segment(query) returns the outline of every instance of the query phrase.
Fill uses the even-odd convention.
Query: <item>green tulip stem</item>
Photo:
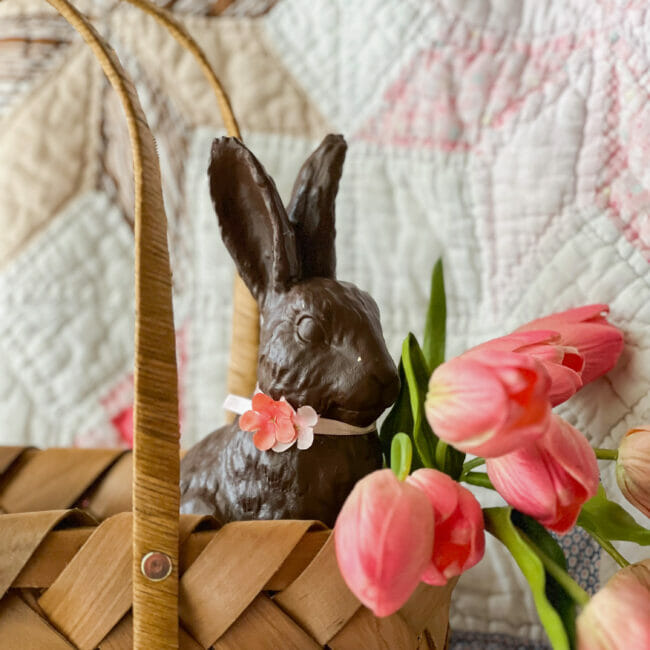
[[[597,533],[591,530],[586,530],[592,537],[617,563],[621,567],[628,567],[630,564],[618,551],[610,541],[602,537]]]
[[[486,462],[484,458],[478,457],[464,463],[462,468],[462,472],[460,480],[464,480],[464,476],[470,472],[473,469],[482,465]]]
[[[462,481],[463,481],[469,484],[494,490],[495,489],[490,480],[487,474],[482,472],[468,472],[462,477]]]
[[[447,444],[441,440],[439,440],[436,445],[435,454],[435,462],[437,469],[444,472],[446,464],[446,458],[448,446]]]
[[[594,448],[595,456],[596,454],[597,459],[604,460],[617,460],[618,456],[618,450],[610,449],[598,448]]]
[[[520,529],[516,530],[520,536],[539,558],[545,569],[574,601],[577,605],[584,606],[589,602],[590,596],[566,571],[551,558],[524,532]]]

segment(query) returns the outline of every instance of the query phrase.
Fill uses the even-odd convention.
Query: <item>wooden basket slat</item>
[[[133,647],[133,622],[132,615],[129,611],[103,640],[98,646],[99,650],[131,650]]]
[[[41,617],[17,595],[11,594],[0,601],[0,638],[5,648],[36,649],[40,648],[50,650],[73,650],[74,646],[69,643],[45,620]]]
[[[260,521],[256,522],[234,522],[222,528],[181,578],[179,600],[179,616],[186,628],[198,642],[207,647],[216,641],[228,629],[281,566],[307,531],[318,522],[307,521]],[[204,580],[207,575],[212,576],[209,581]]]
[[[27,449],[31,449],[31,447],[19,446],[5,446],[0,448],[0,476],[4,475],[4,473],[8,471],[11,466]]]
[[[13,513],[62,509],[81,507],[96,519],[103,520],[115,514],[132,510],[132,492],[131,481],[133,469],[133,455],[130,450],[106,449],[51,448],[43,450],[31,447],[0,447],[0,511]]]
[[[130,513],[122,513],[107,520],[100,525],[54,582],[39,599],[39,604],[48,618],[70,641],[83,650],[95,648],[132,606],[131,544],[133,518]]]
[[[90,518],[73,511],[58,511],[31,513],[7,514],[2,515],[2,526],[0,526],[0,547],[3,551],[0,555],[0,598],[4,595],[18,575],[51,530],[65,520],[77,521],[81,518],[87,524]]]
[[[355,613],[346,626],[340,629],[334,637],[326,644],[333,650],[357,650],[361,648],[369,650],[386,650],[415,648],[413,632],[398,614],[383,618],[377,618],[368,609],[361,607]]]
[[[328,530],[308,531],[294,548],[291,554],[264,586],[264,591],[283,591],[298,578],[314,559],[330,537],[332,531]]]
[[[214,644],[215,650],[241,650],[245,648],[260,650],[317,650],[321,648],[302,628],[289,617],[266,595],[260,593],[250,604],[227,630]],[[259,630],[265,630],[262,635]]]
[[[347,588],[339,571],[334,549],[334,539],[332,535],[303,573],[286,589],[276,597],[276,601],[293,619],[297,621],[322,645],[328,643],[351,618],[360,607],[359,601]]]
[[[51,586],[63,570],[72,560],[94,531],[96,527],[84,527],[61,530],[52,530],[39,545],[32,555],[28,563],[24,565],[21,571],[12,582],[11,588],[36,589],[45,589]]]
[[[453,590],[458,582],[458,578],[451,578],[445,586],[433,589],[422,582],[407,603],[401,609],[399,614],[406,621],[410,628],[418,631],[427,628],[430,637],[438,648],[445,648],[447,644],[449,613]]]
[[[133,650],[133,617],[129,611],[120,621],[107,636],[98,646],[99,650]],[[181,627],[179,627],[179,650],[204,650],[204,648],[199,644]]]
[[[99,476],[90,487],[83,504],[83,508],[89,512],[98,520],[103,520],[115,514],[132,510],[132,491],[131,482],[133,471],[133,453],[129,451],[123,453],[117,461],[107,469],[105,473]]]
[[[40,451],[28,450],[19,456],[9,469],[14,473],[11,481],[4,485],[0,493],[0,504],[5,512],[24,512],[46,510],[69,509],[110,466],[118,460],[123,451],[106,449],[51,448]]]

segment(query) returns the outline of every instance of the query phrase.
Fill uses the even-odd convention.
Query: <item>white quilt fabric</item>
[[[244,139],[271,172],[286,199],[300,164],[328,130],[345,134],[350,146],[337,205],[338,276],[370,291],[380,304],[386,337],[395,358],[409,329],[421,335],[432,264],[443,255],[448,297],[449,356],[541,315],[591,302],[610,303],[612,321],[625,332],[626,349],[617,367],[559,409],[598,446],[614,446],[629,427],[650,422],[650,14],[646,2],[631,0],[365,0],[353,3],[342,0],[284,0],[255,20],[186,16],[188,27],[223,67],[225,78],[243,109]],[[18,245],[6,241],[0,267],[0,413],[3,444],[118,444],[130,401],[132,235],[114,179],[129,169],[103,158],[113,182],[83,183],[51,207],[51,216]],[[189,445],[221,423],[230,327],[232,265],[221,242],[209,200],[205,173],[210,140],[222,132],[200,79],[163,33],[121,6],[101,23],[137,81],[144,107],[157,132],[171,224],[181,384],[183,445]],[[544,648],[544,636],[527,589],[512,559],[490,540],[486,559],[460,580],[452,614],[455,648]],[[614,569],[579,532],[564,539],[573,573],[591,590]],[[7,185],[19,171],[4,128],[18,104],[0,111],[0,166]],[[0,224],[7,233],[21,195],[0,196]],[[278,73],[271,81],[262,73],[246,86],[246,70],[261,70],[266,64]],[[603,475],[608,493],[621,502],[610,467]],[[186,83],[168,103],[159,98],[180,78]],[[89,115],[102,100],[101,91],[88,90]],[[108,109],[101,129],[113,128]],[[159,61],[169,77],[157,79]]]

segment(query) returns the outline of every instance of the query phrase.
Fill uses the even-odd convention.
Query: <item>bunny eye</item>
[[[300,318],[297,324],[297,336],[303,343],[314,344],[322,344],[326,342],[326,337],[324,329],[320,323],[316,321],[313,317],[306,315]]]

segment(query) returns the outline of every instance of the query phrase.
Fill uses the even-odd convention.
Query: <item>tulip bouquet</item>
[[[618,485],[628,500],[650,517],[650,428],[630,430],[617,450],[593,449],[583,434],[551,410],[615,366],[623,347],[623,334],[606,320],[607,305],[589,305],[538,319],[505,336],[484,343],[444,362],[446,310],[442,264],[435,265],[422,347],[411,333],[404,341],[400,363],[401,393],[380,431],[387,466],[359,481],[343,506],[333,531],[340,570],[352,592],[378,616],[388,616],[403,606],[420,582],[438,586],[454,580],[484,557],[485,530],[506,546],[530,585],[539,617],[554,649],[598,650],[603,649],[650,650],[650,560],[630,566],[611,542],[622,539],[650,546],[650,531],[642,527],[621,507],[608,499],[599,480],[598,459],[615,461]],[[623,567],[593,599],[568,573],[565,556],[556,539],[577,524],[589,534]],[[497,491],[509,505],[482,509],[472,492],[463,483]]]

